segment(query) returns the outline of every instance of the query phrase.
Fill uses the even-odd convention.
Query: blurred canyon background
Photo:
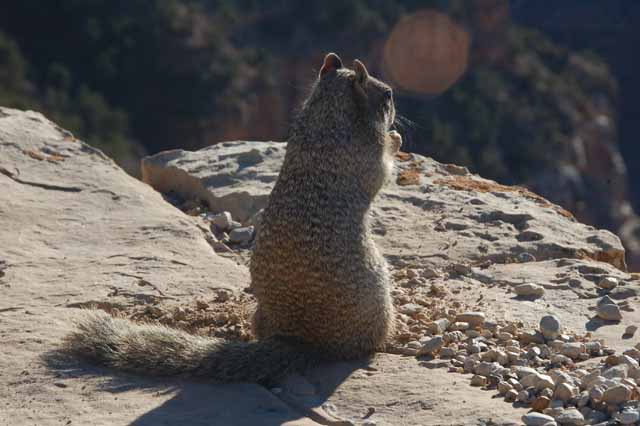
[[[327,51],[336,51],[349,67],[353,58],[360,58],[372,73],[395,87],[399,131],[405,139],[404,149],[468,167],[473,172],[502,183],[524,185],[571,211],[580,221],[618,233],[628,252],[627,262],[632,270],[640,270],[640,149],[637,143],[640,90],[640,2],[633,0],[437,0],[275,1],[225,0],[4,0],[0,12],[0,105],[41,111],[82,139],[103,150],[130,173],[138,176],[138,161],[143,155],[173,148],[195,149],[226,140],[286,140],[289,119],[307,93]]]

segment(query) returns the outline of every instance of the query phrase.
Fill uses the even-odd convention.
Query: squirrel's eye
[[[383,96],[385,100],[389,101],[390,100],[392,99],[392,91],[393,90],[389,89],[385,91]]]

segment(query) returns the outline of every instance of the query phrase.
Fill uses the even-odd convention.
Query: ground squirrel
[[[400,148],[400,135],[390,130],[395,118],[392,90],[385,84],[370,76],[362,63],[356,59],[353,70],[347,69],[335,53],[326,56],[312,91],[292,124],[284,162],[277,181],[263,214],[250,267],[252,289],[258,302],[253,324],[257,340],[252,342],[232,342],[195,336],[162,326],[135,324],[98,311],[86,313],[66,342],[71,351],[101,364],[133,372],[156,375],[186,374],[207,377],[219,382],[240,381],[266,382],[315,361],[360,358],[382,349],[393,328],[394,312],[390,294],[390,278],[386,263],[374,244],[369,227],[368,214],[372,201],[390,175],[393,154]]]

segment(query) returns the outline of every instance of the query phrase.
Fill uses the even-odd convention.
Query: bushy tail
[[[234,342],[195,336],[182,331],[158,325],[137,324],[124,319],[111,317],[104,311],[88,311],[77,324],[77,330],[67,337],[66,343],[69,351],[100,365],[144,375],[164,376],[182,374],[209,378],[217,382],[233,382],[242,381],[263,383],[272,381],[292,371],[300,371],[319,360],[319,355],[308,348],[295,343],[278,339],[250,342]]]

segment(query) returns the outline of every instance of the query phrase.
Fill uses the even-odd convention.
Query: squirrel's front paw
[[[402,144],[402,137],[397,131],[393,130],[387,133],[388,137],[388,138],[392,148],[392,153],[396,153],[399,151]]]

